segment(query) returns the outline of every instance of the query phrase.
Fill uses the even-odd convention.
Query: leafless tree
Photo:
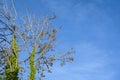
[[[21,66],[19,73],[22,75],[23,74],[27,72],[28,73],[26,69],[30,68],[30,61],[31,55],[34,48],[35,46],[36,50],[36,54],[34,56],[34,65],[37,74],[40,74],[38,78],[40,79],[43,77],[45,77],[45,74],[44,74],[46,71],[50,73],[51,73],[51,71],[50,67],[52,67],[55,60],[56,61],[61,61],[61,66],[62,66],[67,62],[73,61],[73,59],[71,56],[72,53],[74,53],[74,50],[72,49],[64,53],[57,53],[55,49],[56,37],[57,30],[51,25],[53,20],[57,17],[56,16],[54,13],[52,17],[47,16],[40,18],[39,18],[33,14],[28,13],[26,16],[24,16],[18,17],[18,15],[14,5],[13,0],[11,0],[11,8],[6,2],[2,2],[5,4],[0,4],[0,61],[0,68],[1,72],[0,73],[2,74],[4,73],[4,69],[3,68],[9,63],[9,59],[8,57],[12,54],[13,56],[12,47],[12,39],[15,34],[16,37],[19,51],[19,55],[23,55],[28,54],[27,58],[23,58],[22,60],[19,60],[19,65],[23,65],[26,64],[27,68],[23,66]],[[28,63],[29,65],[27,65]],[[22,80],[22,77],[21,78]]]

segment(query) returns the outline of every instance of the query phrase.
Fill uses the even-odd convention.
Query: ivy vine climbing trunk
[[[34,45],[32,52],[30,55],[29,63],[30,65],[30,71],[29,80],[35,80],[35,78],[36,70],[34,62],[36,51],[36,45]]]
[[[20,68],[18,62],[18,47],[17,43],[16,36],[13,37],[12,48],[12,54],[10,55],[8,61],[9,59],[7,66],[5,68],[5,73],[6,75],[5,80],[18,80],[18,76],[19,68]]]

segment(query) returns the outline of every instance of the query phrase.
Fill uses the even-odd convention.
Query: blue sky
[[[75,60],[73,63],[67,64],[63,67],[61,67],[56,64],[53,69],[53,73],[51,74],[47,74],[45,80],[119,80],[120,78],[120,50],[120,4],[120,0],[28,0],[15,0],[15,5],[17,9],[17,11],[22,13],[25,14],[26,7],[29,7],[31,11],[32,11],[38,15],[49,14],[47,15],[52,15],[53,12],[55,12],[57,16],[57,18],[53,23],[54,26],[63,26],[62,30],[58,31],[57,45],[61,48],[63,49],[67,47],[67,48],[74,47],[76,51],[76,53],[74,56]]]

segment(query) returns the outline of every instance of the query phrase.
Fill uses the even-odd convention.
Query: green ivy
[[[35,80],[36,69],[34,64],[34,60],[36,52],[36,46],[34,46],[32,53],[31,53],[29,62],[30,64],[30,73],[29,80]]]
[[[16,39],[16,36],[13,37],[12,50],[13,54],[9,56],[9,64],[7,64],[7,66],[5,68],[5,73],[6,75],[5,80],[18,80],[18,78],[19,68],[20,68],[18,64],[18,47]]]

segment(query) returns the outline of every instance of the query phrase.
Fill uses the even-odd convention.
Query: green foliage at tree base
[[[19,68],[17,68],[12,71],[8,68],[9,69],[6,69],[5,73],[6,71],[6,76],[5,80],[18,80],[18,76]]]
[[[18,80],[18,75],[20,67],[19,68],[18,61],[18,50],[17,45],[16,38],[14,35],[13,39],[12,50],[13,54],[12,54],[8,57],[9,59],[7,66],[5,68],[5,77],[6,75],[5,80]]]

